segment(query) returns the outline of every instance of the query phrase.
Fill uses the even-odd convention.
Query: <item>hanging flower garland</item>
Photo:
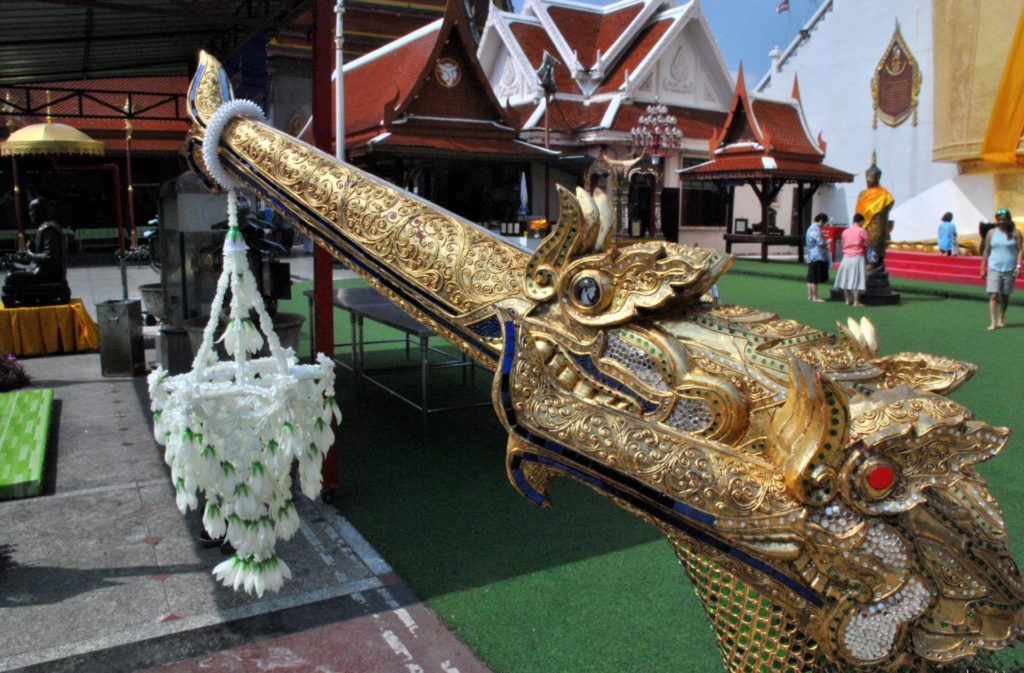
[[[189,373],[171,376],[160,367],[148,379],[156,440],[165,446],[165,462],[170,466],[179,511],[199,508],[199,495],[206,497],[202,524],[212,538],[226,537],[237,553],[214,568],[213,575],[226,586],[262,596],[265,590],[277,591],[292,573],[275,552],[276,541],[289,539],[301,525],[292,498],[291,464],[297,460],[301,491],[309,498],[316,498],[322,486],[321,464],[334,438],[331,419],[341,422],[334,396],[334,362],[321,353],[315,365],[299,365],[294,352],[281,346],[247,263],[246,246],[237,224],[237,181],[222,168],[216,150],[223,127],[236,115],[262,119],[262,113],[252,101],[236,100],[224,105],[212,116],[203,145],[203,158],[213,177],[228,190],[228,230],[223,249],[223,267],[202,342]],[[232,359],[219,361],[214,350],[214,334],[228,300],[228,320],[220,341]],[[252,358],[264,347],[264,334],[270,355]]]

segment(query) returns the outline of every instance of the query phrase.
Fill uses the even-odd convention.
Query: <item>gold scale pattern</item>
[[[824,671],[816,642],[807,638],[781,607],[749,586],[707,555],[699,553],[680,540],[674,539],[673,545],[684,568],[709,619],[727,670],[733,673],[805,673],[809,671]]]

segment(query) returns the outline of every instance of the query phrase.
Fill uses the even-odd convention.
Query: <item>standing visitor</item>
[[[860,297],[866,286],[866,274],[865,251],[869,243],[867,233],[863,226],[865,218],[862,214],[858,213],[853,216],[852,224],[842,233],[841,242],[843,257],[836,278],[834,288],[843,290],[846,305],[861,306]]]
[[[1005,326],[1005,314],[1012,289],[1021,269],[1023,252],[1020,232],[1015,227],[1010,212],[1006,209],[996,210],[996,227],[987,232],[982,248],[981,277],[986,279],[986,289],[989,294],[990,330]]]
[[[938,228],[937,243],[940,253],[949,256],[953,256],[957,245],[957,235],[955,226],[953,222],[953,214],[947,211],[942,217]]]
[[[819,295],[818,284],[827,283],[829,279],[829,269],[832,264],[827,242],[822,231],[821,227],[827,225],[829,219],[826,213],[818,213],[807,231],[805,245],[807,252],[808,269],[807,274],[807,288],[808,300],[815,302],[821,302],[825,301]]]

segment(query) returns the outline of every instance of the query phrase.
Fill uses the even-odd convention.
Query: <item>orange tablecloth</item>
[[[79,298],[72,298],[69,304],[38,307],[4,308],[0,305],[0,356],[12,353],[17,356],[27,356],[96,350],[99,345],[97,326]]]

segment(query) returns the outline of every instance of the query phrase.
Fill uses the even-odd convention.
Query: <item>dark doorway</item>
[[[519,207],[521,177],[524,171],[529,178],[529,163],[517,162],[437,158],[402,158],[394,159],[377,159],[365,167],[372,173],[417,194],[458,215],[477,223],[514,221]]]
[[[630,235],[636,237],[652,236],[654,224],[655,176],[648,174],[633,175],[630,182],[629,203],[629,226]]]

